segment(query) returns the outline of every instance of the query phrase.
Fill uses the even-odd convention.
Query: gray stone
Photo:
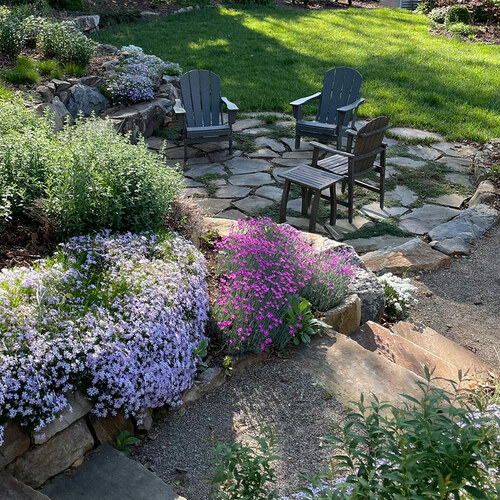
[[[386,207],[381,210],[379,203],[375,202],[370,203],[361,207],[360,212],[367,217],[370,217],[380,219],[386,219],[404,214],[408,209],[404,207]]]
[[[186,500],[173,492],[172,487],[161,480],[138,462],[128,458],[122,453],[106,444],[102,444],[92,453],[87,461],[70,474],[60,475],[44,487],[43,491],[53,500],[87,499],[128,500],[151,500],[155,499],[168,500]]]
[[[128,431],[133,437],[134,433],[134,427],[132,421],[120,414],[114,415],[109,415],[106,417],[98,417],[91,413],[89,416],[89,421],[94,431],[95,435],[100,443],[107,443],[113,445],[115,444],[120,434],[124,431]]]
[[[391,133],[396,136],[403,139],[418,140],[425,140],[430,139],[438,141],[442,141],[443,137],[436,133],[423,130],[405,127],[395,127],[390,129]]]
[[[463,255],[469,255],[470,251],[470,244],[465,242],[462,238],[456,237],[445,240],[441,242],[431,242],[431,246],[435,249],[445,254],[450,256]]]
[[[71,124],[73,122],[73,118],[64,104],[60,100],[58,97],[54,97],[53,101],[50,103],[45,103],[41,104],[34,109],[39,115],[43,115],[48,112],[54,124],[54,131],[59,132],[67,122]]]
[[[375,224],[367,218],[360,216],[355,216],[352,223],[349,223],[348,219],[337,219],[336,224],[332,226],[328,224],[325,227],[330,235],[336,240],[340,241],[344,239],[345,235],[356,231],[366,226],[372,226]]]
[[[371,272],[362,267],[358,267],[355,274],[348,287],[348,294],[356,294],[359,298],[361,302],[361,324],[371,320],[376,320],[380,318],[383,311],[385,300],[385,295],[383,287],[375,275]]]
[[[198,187],[194,187],[190,188],[184,188],[181,192],[182,197],[186,198],[199,197],[207,197],[208,195],[206,188]]]
[[[288,224],[302,231],[309,232],[309,219],[302,217],[293,217],[287,216],[286,221]],[[316,233],[326,234],[326,231],[322,224],[317,223],[315,229]]]
[[[62,103],[66,105],[69,99],[69,92],[67,91],[60,91],[62,92],[58,92],[57,96],[61,101]]]
[[[341,333],[345,335],[349,335],[359,327],[361,323],[361,301],[355,293],[347,296],[344,301],[334,308],[324,313],[323,321],[332,327],[334,331]]]
[[[308,160],[312,159],[313,151],[299,151],[295,151],[287,152],[283,153],[282,158],[287,159],[300,159],[305,161]]]
[[[284,137],[280,140],[290,148],[290,150],[295,151],[295,138],[290,138]],[[301,139],[300,144],[300,150],[305,150],[305,151],[309,150],[313,151],[313,147],[307,142]]]
[[[283,189],[275,186],[263,186],[256,190],[255,194],[262,197],[268,198],[274,201],[279,201],[282,199]]]
[[[230,155],[228,150],[221,150],[223,151],[218,151],[211,153],[208,154],[210,161],[215,162],[224,162],[231,159],[235,157],[238,157],[242,155],[242,152],[239,150],[233,150],[232,155],[231,153]]]
[[[280,156],[279,155],[270,149],[264,148],[265,149],[260,149],[256,151],[249,154],[248,155],[249,158],[264,159],[278,158]]]
[[[386,197],[392,200],[397,201],[406,207],[411,205],[418,200],[418,196],[412,191],[405,186],[401,185],[397,185],[395,189],[386,193]]]
[[[97,30],[99,25],[100,19],[100,15],[87,15],[85,16],[81,16],[73,18],[72,20],[80,31],[85,32],[91,32]]]
[[[155,136],[148,137],[145,141],[148,146],[148,148],[156,150],[161,150],[166,141],[163,138]],[[176,145],[173,146],[176,147]]]
[[[232,203],[236,208],[246,213],[251,215],[255,215],[259,213],[266,208],[270,207],[273,203],[272,201],[258,196],[253,195]]]
[[[302,206],[302,199],[300,198],[295,198],[297,199],[288,200],[287,205],[287,209],[292,210],[296,212],[301,212]]]
[[[414,210],[408,214],[402,216],[399,227],[405,231],[415,234],[422,235],[427,233],[435,227],[451,219],[460,213],[460,211],[455,209],[434,205],[425,205],[422,207]]]
[[[56,93],[67,90],[71,87],[71,85],[68,81],[57,79],[53,79],[52,82],[55,85],[56,89]]]
[[[463,156],[459,151],[461,144],[458,143],[442,142],[432,144],[432,147],[442,153],[448,156],[460,157]]]
[[[216,215],[225,210],[229,208],[231,204],[231,200],[208,198],[204,198],[206,199],[201,199],[197,200],[196,204],[200,209],[203,212],[209,215]]]
[[[48,86],[44,85],[39,85],[36,89],[40,96],[43,101],[44,102],[48,103],[52,102],[52,100],[54,96],[54,94]]]
[[[385,173],[385,177],[387,178],[392,177],[398,175],[400,175],[400,172],[394,167],[390,165],[386,165]]]
[[[75,119],[81,113],[85,116],[90,116],[93,112],[96,116],[105,109],[108,101],[96,88],[78,83],[78,84],[72,86],[68,91],[69,95],[67,105],[68,110]],[[127,112],[130,113],[130,108],[127,108]]]
[[[442,153],[433,148],[429,146],[421,145],[416,145],[408,147],[408,153],[414,156],[416,156],[425,160],[435,160],[442,156]]]
[[[247,187],[231,186],[227,186],[225,187],[221,187],[217,190],[215,194],[215,198],[227,198],[231,199],[244,198],[250,193],[251,189]]]
[[[182,147],[173,147],[175,148],[171,148],[164,151],[164,154],[167,159],[179,160],[183,160],[184,158],[184,148]],[[197,153],[196,149],[192,148],[193,147],[188,147],[187,150],[187,156],[190,157],[194,157]],[[205,159],[204,158],[205,162],[207,161],[206,157]]]
[[[223,369],[220,367],[209,367],[199,375],[197,380],[194,382],[193,386],[184,393],[182,398],[184,405],[198,400],[213,389],[223,384],[226,380],[226,376]]]
[[[129,106],[123,110],[115,111],[109,115],[110,119],[115,123],[119,131],[123,133],[131,133],[133,138],[137,138],[139,134],[146,138],[150,137],[163,123],[166,116],[172,109],[172,101],[164,98],[157,98],[149,102],[140,103]]]
[[[259,119],[254,119],[250,118],[248,119],[242,119],[238,120],[233,124],[232,128],[233,132],[240,132],[246,129],[263,126],[265,122]]]
[[[34,444],[43,444],[55,435],[70,426],[74,422],[85,416],[91,409],[91,404],[83,395],[78,392],[65,394],[69,405],[68,406],[59,418],[50,423],[39,431],[32,433],[32,440]]]
[[[101,87],[103,83],[103,79],[99,76],[93,75],[88,76],[82,77],[78,79],[78,82],[84,85],[97,88]]]
[[[94,446],[94,440],[84,420],[82,419],[74,423],[69,427],[56,435],[42,446],[36,447],[27,452],[8,465],[6,471],[20,481],[33,488],[37,488],[50,478],[61,472],[72,465],[76,460],[80,458]]]
[[[259,127],[257,128],[251,128],[241,131],[241,134],[246,135],[255,135],[268,134],[273,131],[265,127]]]
[[[187,161],[186,162],[186,166],[190,168],[194,166],[201,165],[205,165],[209,164],[209,160],[205,157],[188,157]],[[219,162],[215,162],[213,163],[217,163]]]
[[[480,182],[475,193],[469,202],[469,205],[472,206],[480,204],[488,204],[494,202],[498,196],[495,186],[491,181],[487,180]]]
[[[272,174],[274,178],[277,182],[282,183],[284,182],[284,180],[281,176],[281,174],[289,170],[290,170],[291,167],[275,167],[272,172]]]
[[[219,142],[203,143],[193,145],[195,148],[206,153],[214,152],[229,148],[229,141],[223,141]]]
[[[471,167],[472,163],[470,159],[466,158],[450,157],[446,156],[439,159],[438,162],[443,164],[447,167],[457,172],[467,173],[471,173]]]
[[[276,121],[275,124],[278,127],[286,128],[290,127],[295,126],[295,122],[290,120],[279,120],[281,121]]]
[[[471,184],[470,177],[467,175],[462,174],[458,173],[448,173],[446,174],[445,175],[445,179],[450,183],[466,187],[471,187]]]
[[[402,245],[413,238],[388,235],[383,235],[370,238],[360,238],[348,240],[348,243],[355,249],[357,253],[364,253],[392,248]]]
[[[185,187],[189,188],[202,187],[204,186],[204,184],[185,177],[184,179],[184,183]]]
[[[10,475],[0,471],[0,491],[2,500],[51,500],[47,496],[41,493],[18,481]]]
[[[263,172],[258,172],[258,173],[238,175],[231,176],[228,180],[230,184],[240,186],[246,186],[255,187],[273,183],[271,176],[267,173]]]
[[[294,167],[302,165],[307,164],[307,161],[302,159],[291,159],[281,158],[277,158],[272,160],[272,163],[278,166],[292,168],[290,167]]]
[[[159,17],[160,15],[160,13],[148,11],[141,11],[140,13],[141,17],[142,17],[146,19],[155,19]]]
[[[257,146],[264,146],[269,148],[275,152],[278,153],[284,153],[286,150],[285,146],[281,143],[273,139],[266,137],[259,137],[255,139],[255,142]]]
[[[226,175],[222,165],[218,164],[207,164],[203,165],[196,165],[188,170],[185,174],[185,176],[194,179],[207,175],[215,175],[222,176]]]
[[[231,173],[235,175],[240,174],[249,174],[257,172],[263,172],[271,169],[271,165],[267,161],[260,159],[237,158],[233,158],[232,160],[225,162],[225,166],[229,169]]]
[[[16,423],[12,421],[9,421],[4,424],[3,443],[0,447],[0,470],[4,468],[9,463],[22,454],[27,451],[30,445],[30,439],[27,433]]]
[[[448,194],[440,196],[436,198],[429,199],[429,201],[436,204],[458,209],[461,207],[466,197],[455,193],[451,194]]]
[[[231,210],[226,210],[216,215],[215,217],[229,220],[234,221],[242,219],[246,219],[247,217],[246,215],[239,211],[234,209],[229,209]]]
[[[426,161],[420,160],[416,160],[409,158],[405,157],[401,157],[392,157],[387,159],[387,163],[401,167],[414,168],[420,168],[426,165]]]

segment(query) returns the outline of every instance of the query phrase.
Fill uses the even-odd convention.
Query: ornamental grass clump
[[[234,231],[216,244],[217,260],[219,275],[219,296],[213,306],[213,312],[219,328],[222,343],[229,352],[259,352],[271,344],[281,350],[305,329],[304,323],[309,316],[300,313],[300,308],[294,309],[299,297],[306,299],[315,308],[322,311],[332,308],[343,300],[350,279],[354,274],[355,268],[350,261],[350,253],[334,249],[324,252],[315,251],[302,237],[300,232],[286,225],[278,225],[264,218],[245,221],[240,220]]]
[[[191,386],[197,367],[196,349],[203,339],[208,305],[205,262],[202,255],[187,241],[174,234],[157,235],[152,233],[111,235],[108,231],[92,236],[73,237],[53,258],[41,261],[32,269],[22,268],[4,269],[0,275],[0,446],[2,425],[12,419],[36,432],[56,418],[67,405],[66,392],[78,389],[93,403],[93,412],[99,416],[120,413],[141,418],[146,408],[180,404],[182,392]]]

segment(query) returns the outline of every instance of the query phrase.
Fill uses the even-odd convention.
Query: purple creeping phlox
[[[180,404],[182,392],[191,386],[197,367],[196,348],[203,339],[208,307],[205,259],[192,245],[177,235],[133,234],[111,235],[108,231],[92,236],[73,237],[53,258],[40,261],[34,269],[23,268],[5,269],[0,273],[0,445],[3,429],[1,424],[13,419],[36,432],[58,417],[67,405],[66,392],[78,389],[94,403],[93,412],[99,416],[120,413],[141,418],[147,408]]]
[[[271,344],[280,349],[287,345],[302,326],[300,319],[292,324],[286,322],[287,311],[291,308],[293,299],[300,296],[305,298],[318,310],[327,310],[341,302],[345,295],[348,284],[355,271],[355,267],[350,261],[350,254],[339,249],[322,252],[314,250],[302,237],[300,232],[287,225],[278,225],[266,218],[239,220],[232,232],[217,243],[216,248],[219,271],[219,296],[212,308],[225,346],[231,352],[259,352]]]

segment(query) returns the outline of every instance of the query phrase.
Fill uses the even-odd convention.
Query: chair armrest
[[[301,106],[318,98],[321,96],[321,92],[317,92],[317,93],[311,95],[303,98],[298,99],[290,103],[291,107],[297,106]]]
[[[175,100],[174,108],[174,112],[175,114],[184,115],[186,114],[186,110],[183,107],[179,98]]]
[[[355,109],[365,102],[365,98],[361,98],[348,105],[341,107],[337,109],[338,112],[342,112],[346,113],[347,112]]]
[[[348,158],[353,158],[354,156],[353,154],[335,149],[329,146],[313,141],[312,140],[309,144],[315,148],[313,149],[320,149],[327,152],[344,156]]]
[[[225,97],[221,97],[222,102],[226,105],[228,111],[239,111],[239,109],[235,104],[230,101]]]

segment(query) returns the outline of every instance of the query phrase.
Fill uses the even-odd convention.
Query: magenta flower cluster
[[[231,233],[216,244],[219,273],[219,296],[212,308],[225,346],[231,352],[257,352],[272,344],[281,349],[292,340],[296,332],[302,325],[299,320],[291,324],[286,319],[294,316],[288,314],[295,297],[305,297],[316,309],[326,310],[340,303],[344,298],[348,284],[355,271],[355,266],[350,263],[350,255],[342,250],[316,251],[303,239],[300,232],[289,226],[275,224],[268,218],[239,221]]]
[[[3,271],[0,275],[0,445],[3,422],[13,419],[37,432],[55,419],[67,405],[65,393],[78,389],[94,403],[93,411],[100,417],[119,412],[141,418],[147,408],[179,404],[182,392],[191,386],[197,367],[196,348],[203,339],[208,307],[205,259],[192,245],[176,235],[132,234],[112,235],[105,231],[93,237],[87,236],[74,238],[64,245],[54,258],[41,261],[34,269],[18,268]]]

